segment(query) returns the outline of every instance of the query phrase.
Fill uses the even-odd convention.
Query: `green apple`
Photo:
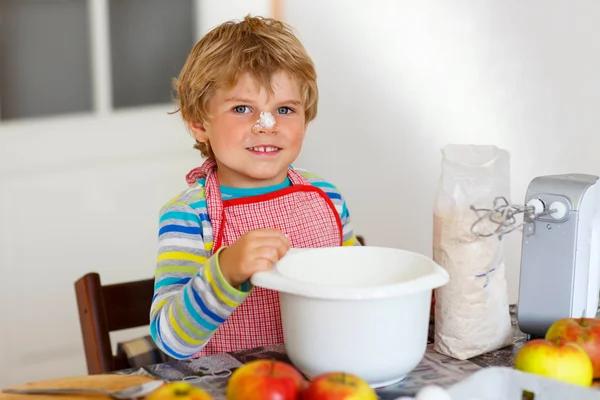
[[[163,385],[151,393],[145,398],[148,400],[212,400],[212,397],[207,392],[200,388],[192,385],[186,382],[170,382]]]

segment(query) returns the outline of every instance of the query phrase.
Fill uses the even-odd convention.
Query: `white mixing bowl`
[[[426,349],[432,290],[446,284],[450,277],[444,269],[423,255],[399,249],[368,246],[292,250],[269,271],[255,273],[250,281],[256,286],[279,291],[286,352],[294,365],[309,378],[329,371],[341,371],[358,375],[374,387],[386,386],[400,381],[420,363]]]

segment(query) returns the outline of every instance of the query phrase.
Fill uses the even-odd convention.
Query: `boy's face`
[[[282,183],[287,175],[287,168],[297,157],[301,149],[306,129],[304,110],[301,100],[301,92],[298,83],[284,72],[277,72],[272,77],[273,95],[269,96],[267,89],[260,87],[248,73],[241,75],[235,87],[228,89],[218,89],[209,102],[211,117],[208,123],[190,122],[190,127],[196,139],[201,142],[209,141],[218,166],[217,176],[221,185],[247,188],[272,185]],[[272,127],[255,126],[260,116],[261,111],[270,112],[274,117],[276,124]]]

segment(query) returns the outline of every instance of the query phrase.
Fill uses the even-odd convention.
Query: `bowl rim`
[[[278,291],[282,293],[311,298],[333,300],[381,300],[404,296],[431,290],[441,287],[448,283],[450,278],[448,272],[432,259],[420,253],[390,247],[368,246],[351,246],[345,247],[331,247],[300,249],[290,249],[286,255],[268,271],[261,271],[252,275],[250,282],[255,286]],[[325,252],[349,252],[372,251],[376,249],[394,252],[407,255],[428,264],[432,272],[401,282],[362,288],[350,287],[343,287],[327,284],[318,284],[297,280],[283,275],[279,269],[282,264],[302,253],[310,252],[314,253]]]

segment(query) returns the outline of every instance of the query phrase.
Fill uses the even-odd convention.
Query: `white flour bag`
[[[510,198],[510,169],[508,152],[491,145],[448,145],[442,151],[442,168],[434,210],[433,259],[451,275],[449,283],[435,291],[435,322],[434,351],[463,360],[512,344],[512,332],[509,310],[503,248],[503,242],[497,235],[478,237],[470,229],[479,216],[471,207],[492,209],[496,197]],[[477,231],[486,230],[486,221],[481,221],[482,226],[478,225]],[[488,221],[490,233],[497,227]]]

